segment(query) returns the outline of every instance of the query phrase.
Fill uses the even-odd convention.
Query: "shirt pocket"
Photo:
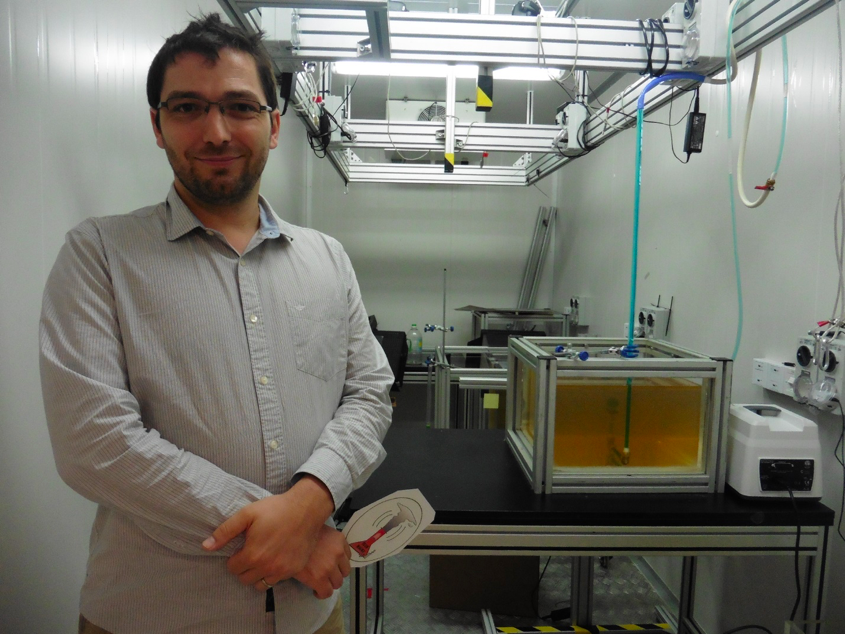
[[[287,307],[298,370],[327,381],[346,368],[347,355],[346,324],[345,318],[331,313],[318,311],[314,308],[288,301]]]

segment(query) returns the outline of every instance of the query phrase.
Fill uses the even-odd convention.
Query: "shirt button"
[[[262,376],[259,380],[262,385],[267,385],[269,381],[269,380],[266,376]]]
[[[239,260],[239,265],[242,266],[246,266],[246,263],[244,259],[242,258],[240,259]]]
[[[272,440],[269,445],[271,449],[275,449],[274,450],[278,448],[278,443],[276,440]]]
[[[213,230],[207,229],[206,232],[209,236],[213,236],[214,234]]]
[[[257,324],[258,319],[256,315],[251,315],[249,319],[250,322],[255,324],[256,322]]]

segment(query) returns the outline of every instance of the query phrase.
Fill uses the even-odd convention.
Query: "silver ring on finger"
[[[265,586],[267,590],[272,588],[272,585],[267,582],[263,576],[260,580]]]

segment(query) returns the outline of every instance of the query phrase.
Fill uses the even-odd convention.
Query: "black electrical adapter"
[[[280,90],[280,96],[284,101],[283,109],[280,116],[284,116],[288,108],[288,106],[292,98],[294,89],[294,73],[286,72],[280,74],[277,78],[277,83]]]
[[[684,144],[684,152],[688,154],[701,152],[703,146],[706,116],[705,113],[694,112],[689,114],[688,118]]]
[[[330,116],[322,109],[319,119],[319,134],[317,135],[319,139],[321,147],[324,151],[328,148],[331,136],[330,127]]]

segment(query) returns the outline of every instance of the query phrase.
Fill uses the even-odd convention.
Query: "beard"
[[[165,144],[165,149],[167,157],[176,177],[191,194],[198,200],[210,206],[225,206],[239,203],[248,198],[259,181],[268,157],[268,148],[259,155],[249,154],[240,175],[232,175],[230,169],[222,169],[216,170],[211,178],[201,177],[192,163],[186,161],[185,157],[179,156],[169,145]]]

